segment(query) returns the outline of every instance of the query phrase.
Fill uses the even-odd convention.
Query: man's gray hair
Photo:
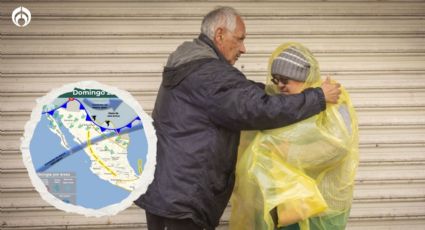
[[[219,7],[208,13],[204,18],[202,22],[201,28],[201,32],[213,41],[216,29],[222,27],[234,32],[234,31],[236,27],[236,17],[241,15],[233,8],[231,7]]]

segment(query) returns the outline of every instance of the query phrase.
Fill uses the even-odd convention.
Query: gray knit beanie
[[[306,81],[309,73],[310,67],[309,63],[302,53],[295,48],[294,47],[290,47],[283,52],[273,60],[271,71],[272,75],[276,74],[284,76],[289,78],[293,80],[304,82]]]

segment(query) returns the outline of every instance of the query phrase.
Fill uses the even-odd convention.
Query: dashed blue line
[[[105,139],[114,137],[120,134],[124,134],[132,132],[143,129],[143,124],[141,123],[134,125],[134,127],[132,123],[137,120],[142,121],[138,116],[126,125],[119,128],[109,128],[101,126],[92,120],[90,116],[82,103],[77,99],[73,99],[80,103],[80,110],[84,110],[87,114],[86,121],[90,121],[98,127],[103,132],[107,130],[113,131],[115,132],[110,132],[106,134],[100,135],[90,140],[90,144],[96,143]],[[42,166],[35,170],[37,173],[45,171],[60,161],[83,149],[87,146],[89,142],[87,141],[75,146],[74,146],[68,150],[60,154],[49,161]],[[46,112],[42,112],[42,114],[48,114],[52,116],[54,115],[55,111],[61,108],[67,108],[67,104],[71,101],[68,100],[57,108],[50,110]]]

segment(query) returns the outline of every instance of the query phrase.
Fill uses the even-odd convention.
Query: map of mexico
[[[148,184],[152,181],[155,161],[156,139],[150,117],[146,115],[136,101],[126,92],[94,82],[82,82],[72,84],[50,93],[38,103],[38,107],[33,112],[31,121],[27,125],[21,147],[25,164],[35,187],[46,201],[63,210],[93,216],[113,215],[131,205],[132,201],[145,192]],[[85,88],[80,86],[91,86]]]

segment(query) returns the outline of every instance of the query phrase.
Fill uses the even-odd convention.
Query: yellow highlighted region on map
[[[139,175],[142,174],[143,168],[143,164],[141,163],[143,163],[142,159],[139,159],[138,162],[138,169]]]
[[[88,131],[87,134],[87,146],[89,149],[92,156],[96,161],[97,162],[106,170],[111,174],[114,176],[117,176],[117,174],[104,163],[97,155],[93,150],[91,146],[90,137],[90,131]]]

